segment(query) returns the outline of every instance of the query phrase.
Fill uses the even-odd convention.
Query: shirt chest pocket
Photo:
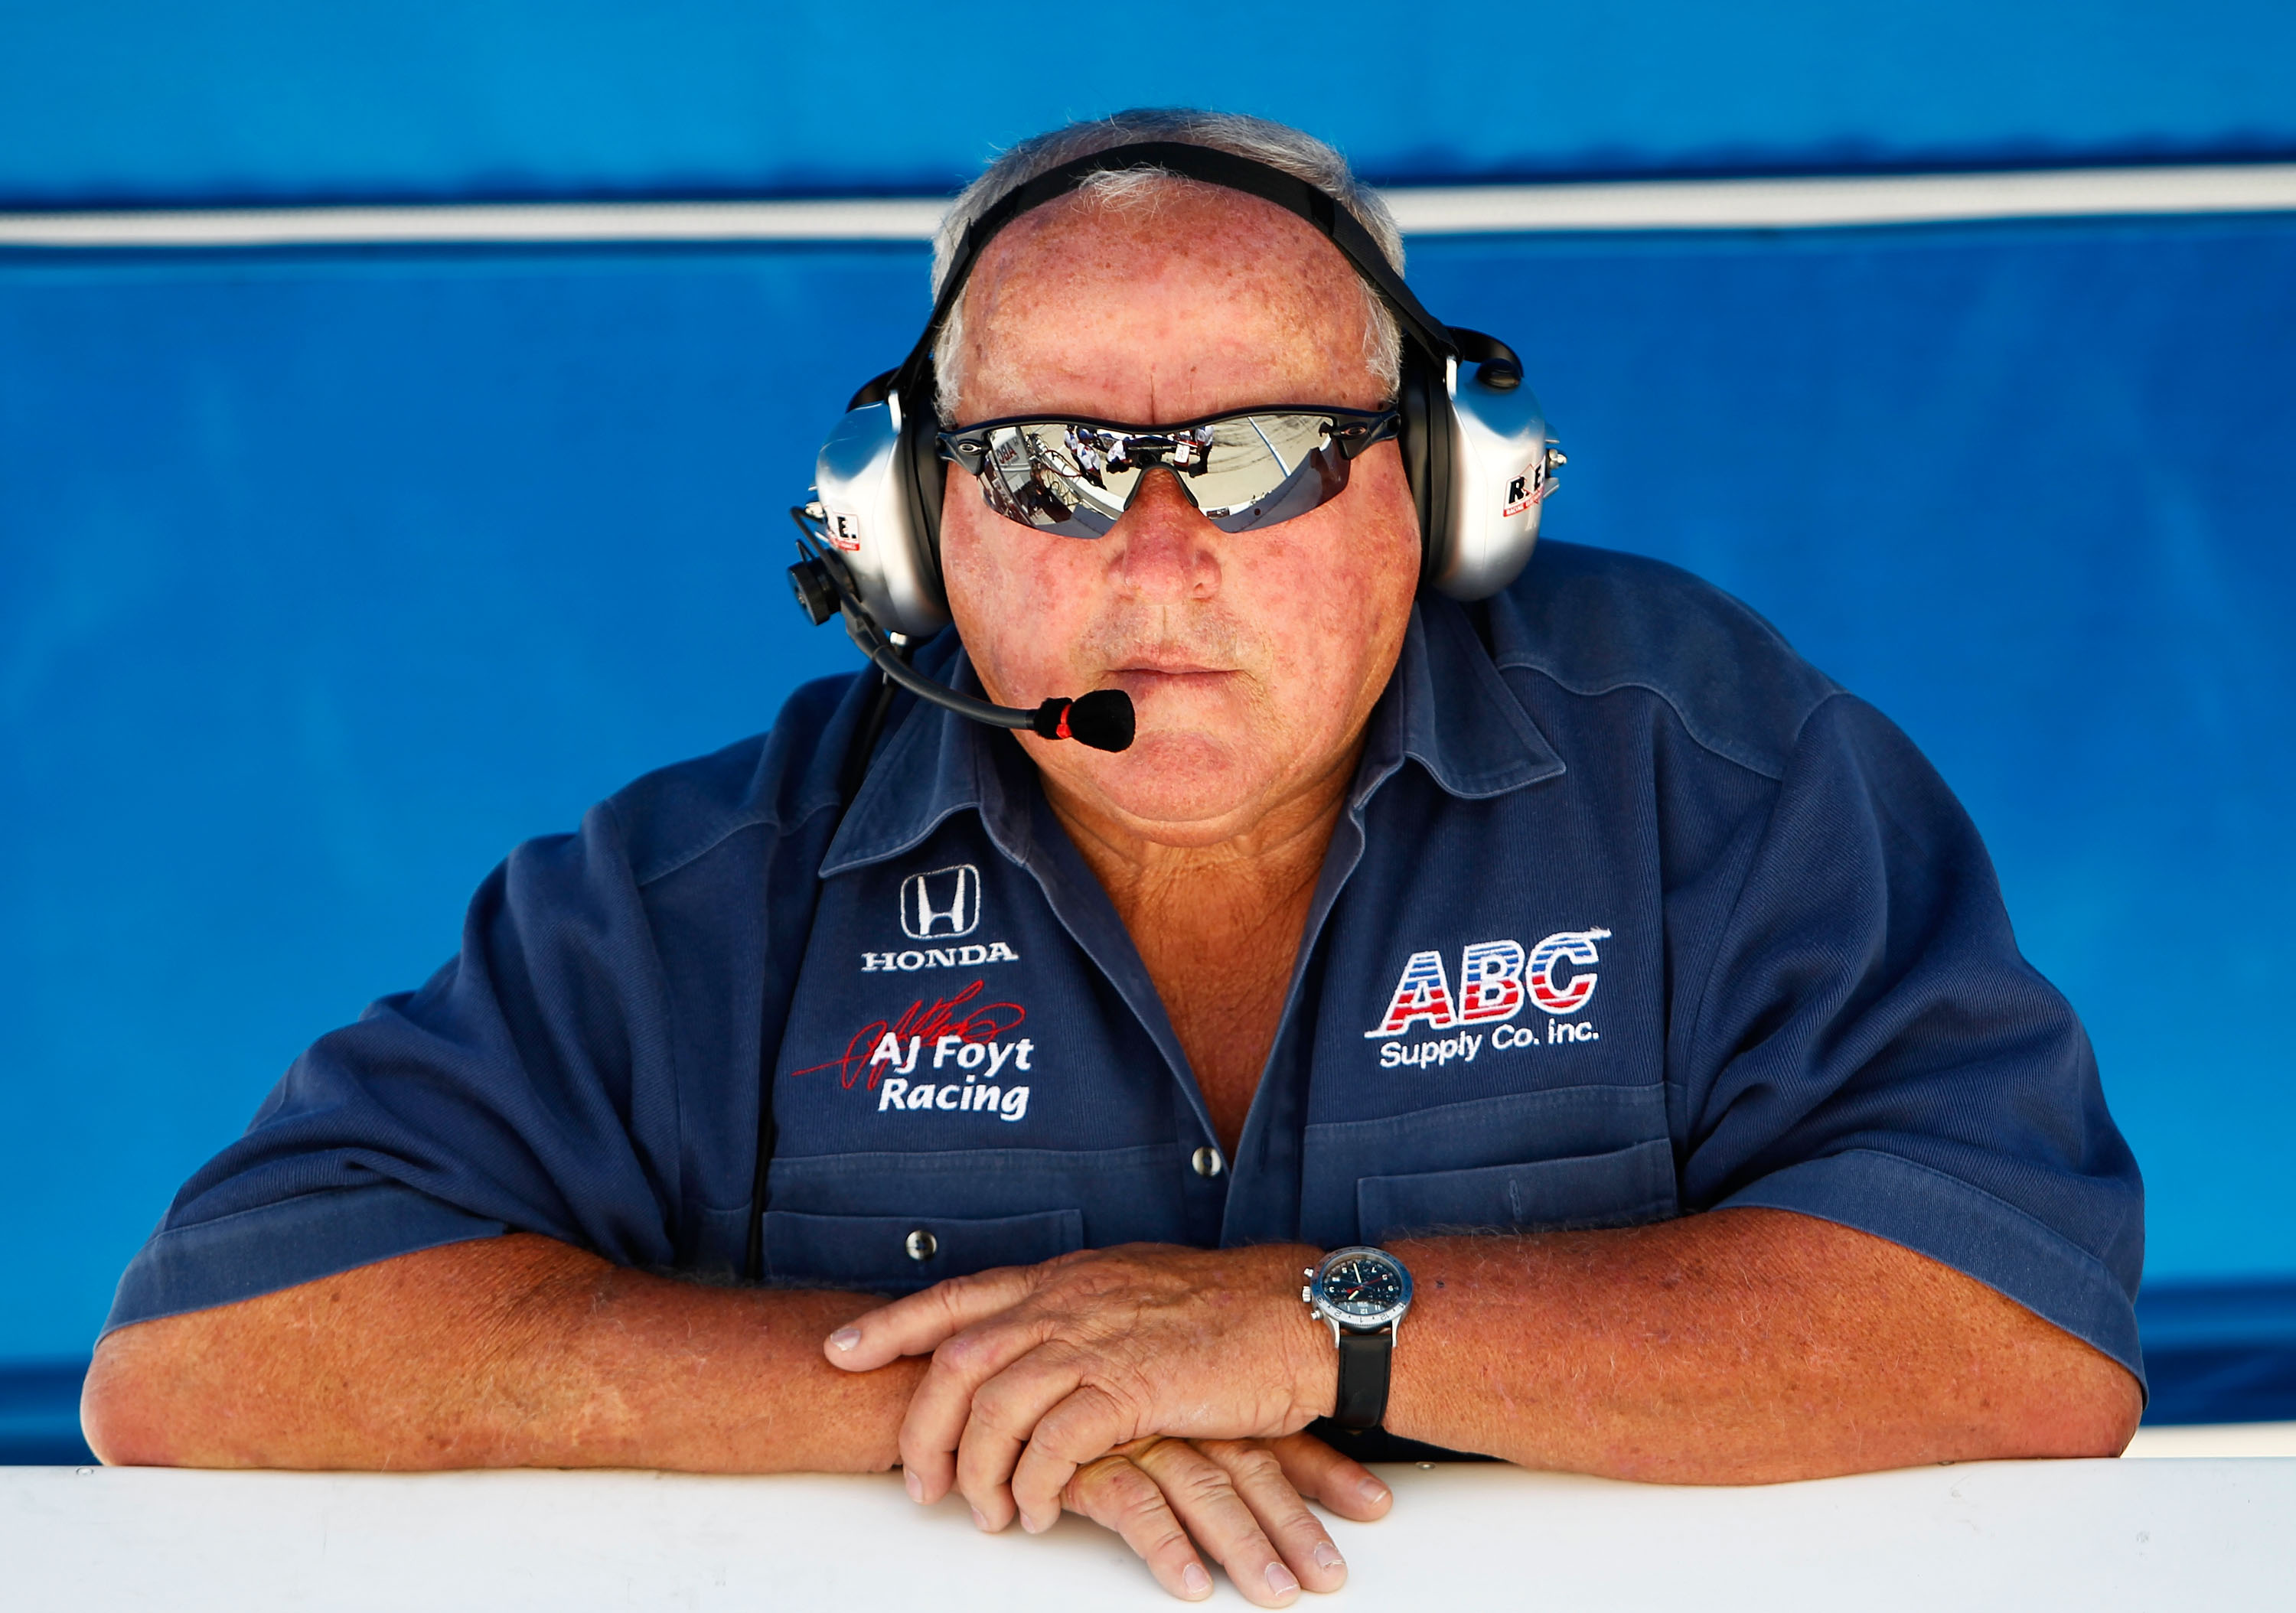
[[[1002,1266],[1037,1264],[1083,1247],[1083,1216],[1077,1208],[994,1217],[827,1215],[768,1210],[762,1220],[767,1278],[778,1285],[846,1288],[892,1294],[914,1291],[945,1279]]]
[[[1356,1185],[1357,1215],[1362,1238],[1375,1244],[1414,1234],[1477,1231],[1535,1232],[1593,1229],[1639,1224],[1670,1216],[1677,1204],[1671,1146],[1661,1138],[1600,1154],[1472,1168],[1359,1178]]]
[[[1310,1125],[1305,1131],[1300,1236],[1326,1247],[1442,1231],[1537,1232],[1619,1226],[1666,1219],[1678,1213],[1677,1180],[1661,1090],[1654,1085],[1557,1088],[1432,1106],[1377,1119]]]

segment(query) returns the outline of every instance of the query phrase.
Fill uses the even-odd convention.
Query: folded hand
[[[1209,1441],[1275,1437],[1294,1433],[1332,1408],[1337,1366],[1328,1331],[1299,1302],[1300,1273],[1316,1257],[1306,1246],[1226,1250],[1136,1244],[950,1280],[865,1314],[830,1337],[824,1353],[840,1368],[869,1371],[901,1355],[933,1353],[932,1365],[910,1402],[898,1444],[914,1494],[931,1502],[957,1486],[989,1529],[1003,1528],[1016,1513],[1031,1532],[1051,1526],[1079,1468],[1131,1442],[1160,1435]]]
[[[1304,1502],[1312,1499],[1343,1517],[1365,1522],[1383,1515],[1392,1499],[1388,1488],[1363,1468],[1308,1435],[1298,1434],[1267,1441],[1179,1440],[1157,1436],[1130,1443],[1080,1466],[1063,1490],[1062,1504],[1120,1535],[1166,1590],[1188,1601],[1201,1600],[1212,1587],[1200,1552],[1218,1562],[1247,1600],[1259,1606],[1286,1606],[1301,1590],[1332,1592],[1346,1582],[1346,1564],[1320,1521]]]

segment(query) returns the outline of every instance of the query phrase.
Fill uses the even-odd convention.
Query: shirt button
[[[1192,1159],[1193,1168],[1199,1176],[1208,1178],[1218,1176],[1223,1171],[1225,1162],[1218,1150],[1208,1146],[1196,1149]]]
[[[936,1237],[929,1231],[922,1228],[911,1232],[906,1239],[906,1250],[911,1259],[921,1262],[930,1259],[937,1253],[938,1244]]]

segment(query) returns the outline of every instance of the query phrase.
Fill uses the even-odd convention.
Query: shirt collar
[[[1423,596],[1414,607],[1396,671],[1374,713],[1349,804],[1358,807],[1406,758],[1418,762],[1439,787],[1456,798],[1474,799],[1494,797],[1564,773],[1564,764],[1507,686],[1461,605],[1439,596]]]
[[[1446,599],[1427,596],[1414,605],[1396,671],[1369,719],[1365,752],[1350,792],[1349,808],[1356,812],[1406,759],[1417,762],[1443,790],[1460,798],[1488,798],[1564,773],[1564,764],[1505,684],[1461,606]],[[1034,776],[1016,742],[1004,734],[919,701],[884,744],[828,848],[820,873],[827,877],[896,857],[922,842],[945,820],[960,810],[976,810],[998,849],[1016,864],[1028,864],[1033,837]],[[918,653],[919,668],[978,697],[980,689],[961,645],[950,632]]]

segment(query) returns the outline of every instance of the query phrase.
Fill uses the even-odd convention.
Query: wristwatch
[[[1307,1269],[1301,1300],[1332,1327],[1338,1356],[1338,1382],[1332,1421],[1347,1429],[1367,1429],[1380,1425],[1388,1400],[1392,1351],[1401,1321],[1412,1303],[1412,1280],[1406,1268],[1390,1253],[1373,1247],[1357,1246],[1332,1251],[1315,1267]]]

